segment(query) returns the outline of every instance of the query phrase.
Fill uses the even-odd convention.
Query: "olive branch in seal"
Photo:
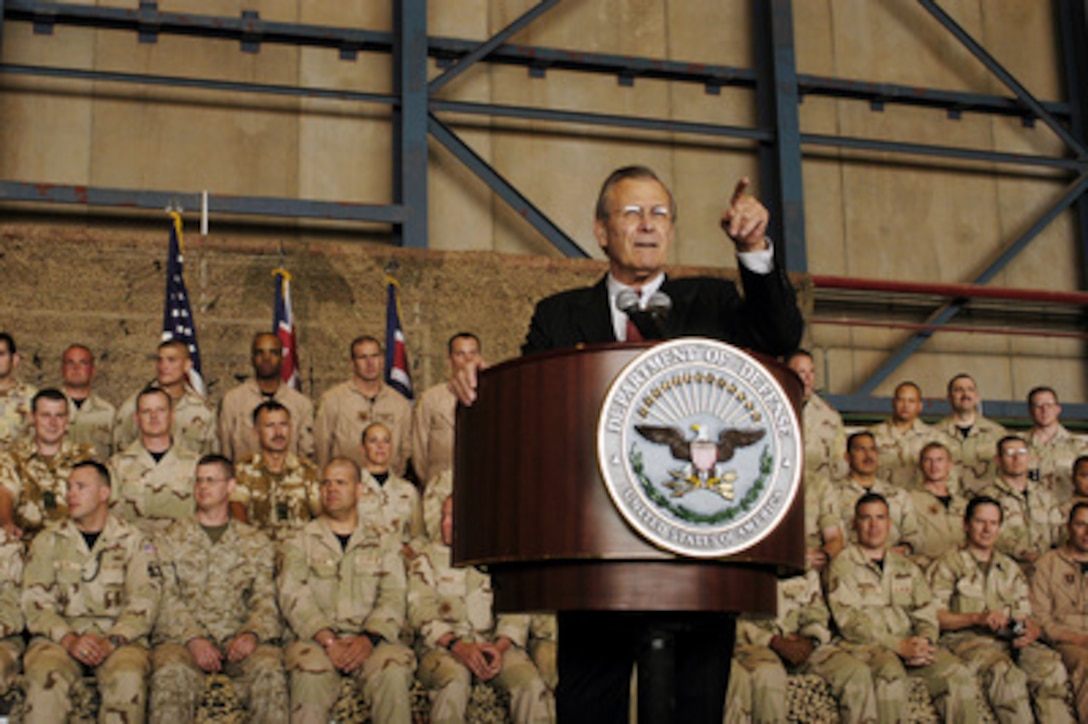
[[[745,514],[751,510],[765,487],[767,478],[773,468],[773,458],[768,444],[764,446],[760,460],[760,473],[750,489],[735,505],[709,515],[697,512],[681,504],[673,503],[669,498],[656,488],[646,475],[641,451],[632,443],[629,458],[632,467],[645,493],[651,501],[680,519],[690,523],[713,525],[734,520],[737,516]]]

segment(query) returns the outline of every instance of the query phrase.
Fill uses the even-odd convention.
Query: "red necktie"
[[[626,341],[631,342],[644,341],[644,338],[638,328],[633,321],[628,315],[626,325]]]

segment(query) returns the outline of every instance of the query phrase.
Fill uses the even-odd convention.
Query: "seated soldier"
[[[525,614],[493,616],[490,577],[473,567],[453,568],[450,561],[453,532],[453,499],[450,495],[443,504],[441,521],[442,539],[421,544],[411,556],[408,571],[408,614],[413,630],[418,631],[417,648],[420,663],[417,676],[429,692],[432,704],[431,722],[463,722],[473,680],[492,681],[510,693],[510,711],[514,722],[550,722],[555,720],[554,698],[525,649],[529,632],[529,616]]]
[[[258,443],[258,453],[236,465],[237,484],[231,499],[231,515],[237,519],[254,525],[275,541],[280,543],[321,513],[317,468],[311,461],[292,452],[292,426],[290,412],[285,406],[274,400],[268,400],[257,406],[253,413],[253,423]]]
[[[261,531],[229,517],[229,500],[236,483],[231,462],[220,455],[205,455],[197,465],[195,485],[196,515],[174,522],[158,539],[164,577],[162,612],[156,625],[150,700],[150,721],[171,724],[194,721],[207,674],[224,674],[232,680],[234,691],[254,722],[287,722],[289,705],[280,639],[283,630],[275,599],[272,543]]]
[[[806,574],[778,580],[778,616],[773,619],[742,614],[738,621],[732,672],[726,703],[725,723],[756,722],[778,723],[786,721],[788,712],[787,677],[788,672],[812,673],[826,680],[839,706],[842,722],[871,722],[877,719],[877,710],[872,677],[867,665],[831,642],[830,613],[823,597],[818,572],[810,569]]]
[[[911,557],[918,566],[925,568],[940,555],[961,545],[964,539],[964,528],[963,523],[967,500],[960,494],[952,480],[952,462],[950,452],[942,442],[930,442],[923,447],[919,456],[918,466],[922,473],[922,485],[917,489],[911,490],[909,494],[916,511],[921,528],[918,544]]]
[[[87,669],[93,672],[99,683],[101,721],[144,722],[147,698],[146,681],[150,668],[147,640],[160,607],[161,573],[153,544],[137,529],[109,512],[110,474],[102,464],[89,460],[74,466],[67,483],[68,519],[49,523],[33,540],[25,565],[22,603],[28,633],[32,636],[25,658],[26,697],[25,722],[65,722],[71,708],[70,689]]]
[[[857,542],[853,517],[857,500],[866,493],[879,493],[890,507],[890,545],[900,553],[910,553],[920,542],[921,528],[913,503],[907,491],[897,487],[878,477],[878,457],[875,439],[869,431],[853,433],[847,440],[846,460],[850,469],[846,478],[832,482],[822,496],[819,526],[826,542],[825,548],[832,558],[842,549],[849,534],[849,542]]]
[[[998,473],[992,484],[983,489],[982,494],[997,500],[1003,509],[1003,522],[996,549],[1010,556],[1020,564],[1029,576],[1034,563],[1041,554],[1057,546],[1061,536],[1060,506],[1049,491],[1030,479],[1031,460],[1027,443],[1019,436],[1009,435],[1000,439],[996,445]]]
[[[916,677],[923,681],[938,711],[947,722],[978,722],[980,717],[976,702],[977,684],[975,675],[953,655],[935,644],[939,633],[936,603],[922,571],[904,556],[888,548],[890,522],[887,501],[879,494],[867,493],[856,502],[854,520],[859,540],[833,559],[828,568],[827,599],[835,622],[843,638],[842,649],[868,664],[872,672],[880,721],[898,721],[907,704],[906,677]]]
[[[282,545],[277,587],[281,611],[296,639],[286,647],[285,662],[289,677],[291,720],[296,724],[325,723],[337,698],[343,676],[350,676],[358,685],[375,722],[411,722],[409,694],[416,662],[412,651],[396,642],[405,617],[407,586],[399,538],[384,533],[378,525],[360,516],[357,502],[362,490],[357,466],[350,460],[336,457],[324,467],[321,483],[322,514]]]
[[[47,388],[38,392],[32,399],[30,420],[33,437],[16,442],[8,453],[0,455],[0,526],[11,536],[32,538],[49,520],[61,520],[67,517],[66,496],[66,480],[74,464],[94,458],[94,448],[90,445],[77,445],[68,439],[68,401],[59,390]]]
[[[1073,492],[1071,498],[1061,506],[1062,520],[1068,521],[1070,511],[1078,503],[1083,502],[1088,503],[1088,455],[1082,455],[1075,460],[1072,466],[1072,482]],[[1063,541],[1066,540],[1067,527],[1063,527]]]
[[[20,669],[21,656],[25,648],[23,634],[25,621],[21,605],[21,597],[23,577],[23,544],[0,530],[0,698],[6,696],[15,682]]]
[[[405,543],[424,534],[420,496],[414,485],[394,473],[390,466],[393,444],[389,428],[383,423],[375,422],[368,425],[362,433],[360,446],[364,463],[361,478],[360,512],[367,520],[382,521],[386,532],[396,536]]]
[[[1067,676],[1058,653],[1037,641],[1042,630],[1032,617],[1027,579],[1014,560],[995,549],[1002,521],[1002,509],[997,500],[979,495],[968,503],[963,523],[966,534],[966,545],[941,556],[928,571],[932,592],[938,603],[938,619],[942,633],[940,642],[979,674],[993,712],[1001,723],[1030,722],[1033,718],[1046,723],[1073,721],[1065,700]]]
[[[1078,721],[1088,723],[1088,502],[1075,505],[1069,513],[1067,543],[1055,550],[1046,552],[1038,559],[1031,582],[1031,600],[1032,610],[1042,629],[1044,639],[1058,651],[1068,672],[1074,691],[1075,709]]]

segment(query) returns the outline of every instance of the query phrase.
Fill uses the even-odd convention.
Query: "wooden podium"
[[[596,445],[598,415],[611,384],[625,366],[654,343],[591,345],[518,358],[486,370],[480,377],[477,403],[457,410],[453,562],[486,567],[492,576],[497,611],[544,611],[583,610],[776,612],[776,578],[804,571],[804,499],[799,490],[778,526],[761,541],[737,555],[711,560],[679,556],[653,545],[634,531],[617,511],[602,481]],[[784,390],[800,420],[801,381],[783,365],[765,356],[747,353],[758,359]]]

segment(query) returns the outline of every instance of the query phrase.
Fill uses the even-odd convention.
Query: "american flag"
[[[387,327],[386,331],[385,368],[386,382],[409,400],[413,400],[413,392],[409,369],[405,337],[403,331],[400,320],[399,305],[397,299],[397,281],[391,277],[387,277],[388,290],[387,303]]]
[[[206,395],[206,387],[202,376],[200,356],[190,302],[184,279],[182,220],[179,212],[170,211],[171,220],[166,285],[166,294],[162,332],[163,341],[174,339],[180,340],[187,345],[191,355],[192,365],[188,375],[190,386],[202,397]]]
[[[297,348],[297,339],[290,293],[290,282],[292,278],[289,272],[282,268],[276,268],[272,273],[275,278],[275,302],[273,331],[279,338],[283,345],[281,375],[283,383],[296,390],[301,390],[301,382],[299,370]]]

